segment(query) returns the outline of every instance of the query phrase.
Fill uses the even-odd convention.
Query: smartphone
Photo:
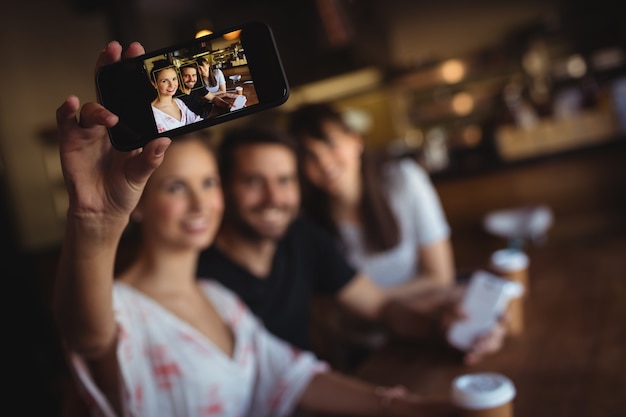
[[[447,338],[449,343],[459,349],[465,351],[470,349],[476,337],[492,328],[496,323],[500,315],[504,313],[509,301],[513,298],[521,296],[524,290],[520,283],[501,278],[488,272],[479,270],[472,274],[464,297],[461,306],[467,317],[452,324],[448,332]]]
[[[261,22],[250,22],[229,29],[164,48],[102,67],[96,74],[96,85],[99,102],[119,117],[119,122],[108,131],[112,145],[118,150],[127,151],[139,148],[155,138],[163,136],[171,137],[204,128],[283,104],[289,97],[289,87],[273,34],[269,26]],[[217,89],[220,79],[226,82],[226,94],[218,92],[218,97],[210,101],[206,99]],[[192,84],[192,76],[182,74],[194,69],[196,73],[196,82]],[[203,69],[205,74],[214,73],[205,81],[202,75]],[[174,105],[181,110],[176,111]]]

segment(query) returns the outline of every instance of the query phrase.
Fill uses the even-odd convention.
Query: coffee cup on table
[[[453,380],[451,395],[453,404],[458,408],[459,415],[463,417],[513,417],[513,400],[516,394],[515,386],[511,380],[502,374],[484,372],[486,373],[472,373],[459,376]]]
[[[517,335],[523,332],[524,326],[524,301],[525,297],[528,292],[528,272],[529,258],[522,250],[508,248],[495,251],[491,256],[489,269],[495,274],[504,278],[520,283],[524,289],[523,293],[520,297],[514,298],[509,302],[507,310],[507,322],[508,332],[512,335]]]
[[[238,95],[243,95],[243,87],[239,86],[238,85],[235,89]]]

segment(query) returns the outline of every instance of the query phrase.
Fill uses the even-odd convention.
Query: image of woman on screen
[[[157,94],[156,98],[151,103],[153,112],[158,132],[163,132],[203,120],[200,116],[190,110],[182,100],[174,97],[178,89],[179,85],[178,71],[172,64],[164,60],[162,61],[155,61],[150,74],[151,81],[156,90]]]
[[[224,74],[220,69],[213,66],[209,58],[203,56],[196,59],[202,80],[208,93],[205,97],[206,100],[218,106],[228,108],[232,105],[232,100],[227,100],[236,98],[236,95],[226,92],[226,82]]]

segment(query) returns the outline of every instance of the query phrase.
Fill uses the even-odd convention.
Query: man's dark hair
[[[254,126],[235,129],[226,132],[219,144],[217,151],[221,181],[225,184],[230,182],[235,164],[234,153],[240,148],[245,146],[263,144],[273,144],[282,145],[295,154],[296,152],[296,147],[294,142],[286,132],[267,126]]]
[[[198,67],[196,63],[194,62],[188,62],[180,66],[180,70],[187,68],[192,68],[197,70],[195,71],[198,71]]]

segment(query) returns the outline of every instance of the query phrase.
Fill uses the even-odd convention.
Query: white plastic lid
[[[520,270],[527,268],[529,263],[529,258],[525,253],[517,249],[502,249],[494,252],[491,257],[491,265],[498,270],[508,272]]]
[[[460,407],[468,409],[480,409],[496,407],[511,401],[515,397],[516,391],[514,385],[511,380],[502,374],[494,373],[475,373],[462,375],[454,379],[452,386],[452,400],[454,404]]]

